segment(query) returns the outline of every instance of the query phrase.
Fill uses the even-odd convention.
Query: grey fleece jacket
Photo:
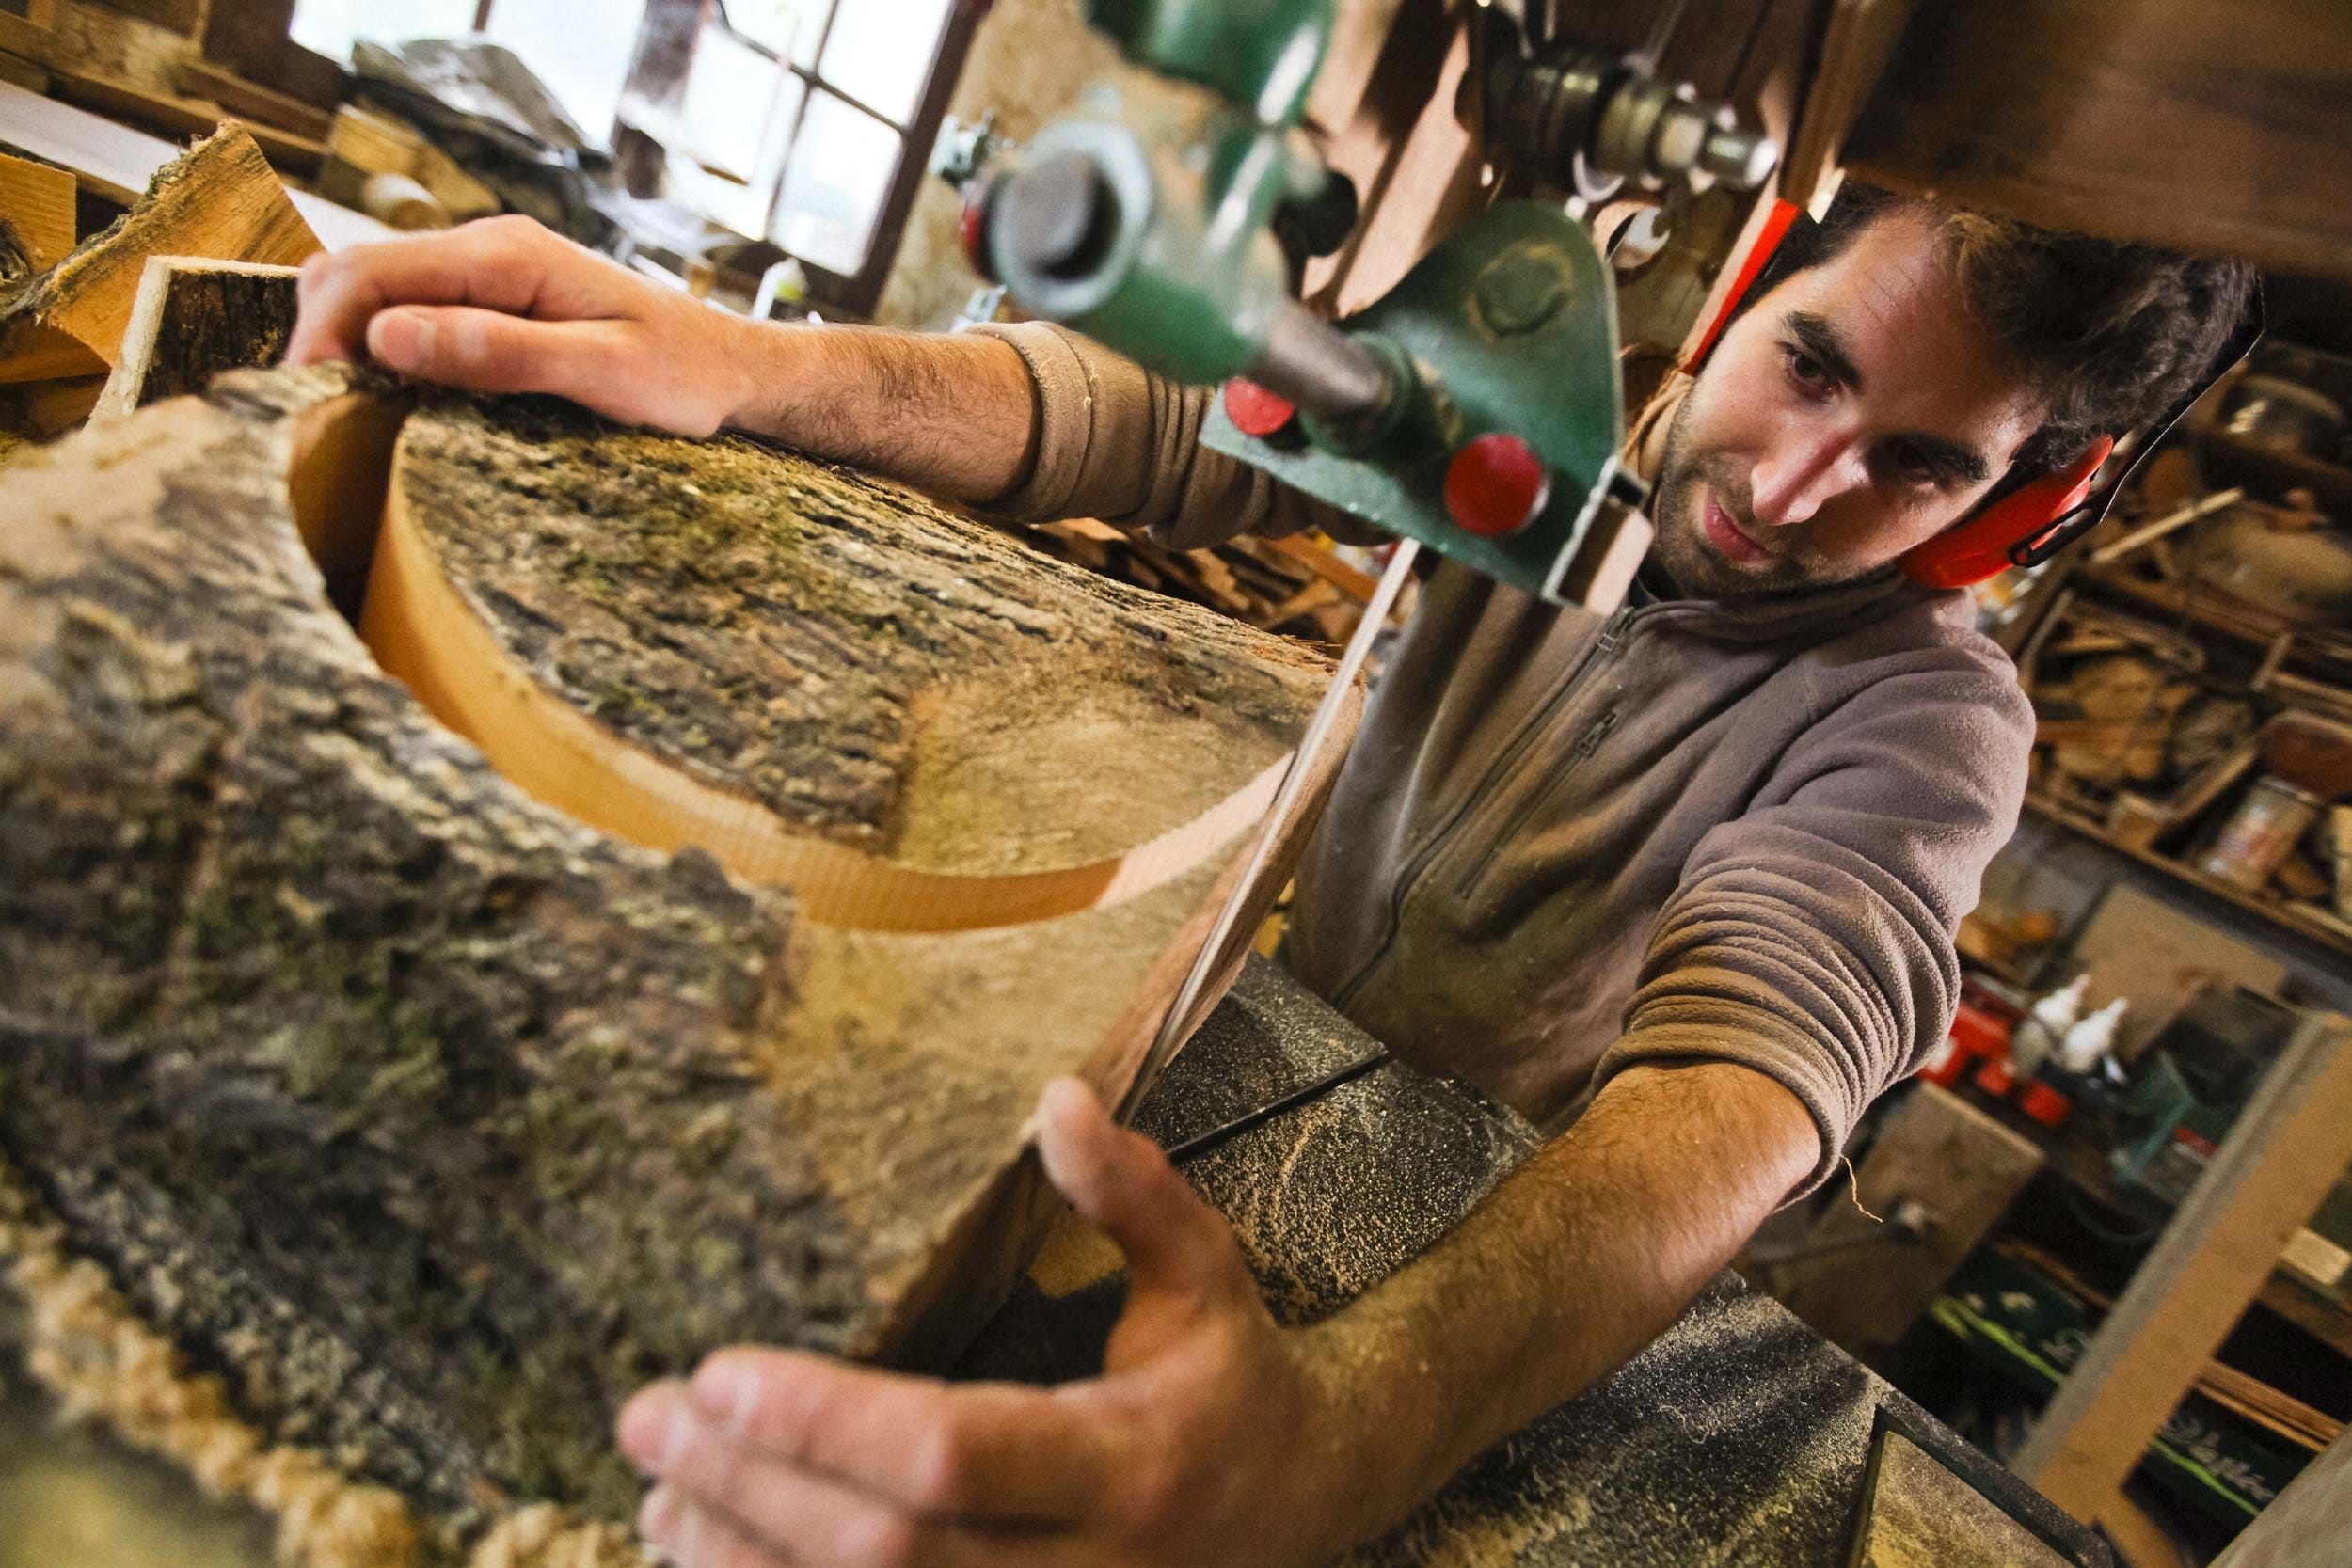
[[[1379,686],[1300,871],[1288,958],[1299,975],[1396,1053],[1427,1070],[1462,1075],[1545,1125],[1561,1124],[1609,1074],[1636,1062],[1720,1058],[1767,1073],[1805,1103],[1820,1131],[1820,1182],[1864,1107],[1942,1039],[1958,1001],[1953,932],[2018,816],[2032,736],[2032,714],[2006,655],[1976,631],[1966,596],[1920,589],[1891,574],[1831,590],[1743,600],[1661,599],[1601,615],[1547,605],[1448,562],[1438,568]],[[997,509],[1021,516],[1089,515],[1180,545],[1339,520],[1331,510],[1196,443],[1210,392],[1165,383],[1073,333],[1037,325],[988,329],[1020,350],[1039,388],[1034,467]]]

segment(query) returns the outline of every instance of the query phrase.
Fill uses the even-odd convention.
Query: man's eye
[[[1914,443],[1898,441],[1885,450],[1888,459],[1902,476],[1915,482],[1931,483],[1940,481],[1942,474],[1940,465],[1928,453]]]
[[[1826,367],[1817,358],[1796,345],[1784,345],[1784,355],[1788,375],[1808,391],[1818,393],[1829,391],[1834,385],[1834,379]]]

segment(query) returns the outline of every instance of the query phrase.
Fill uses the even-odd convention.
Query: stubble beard
[[[1752,537],[1762,534],[1750,515],[1744,479],[1722,453],[1692,451],[1688,423],[1695,396],[1686,396],[1670,420],[1650,512],[1658,531],[1650,558],[1683,594],[1695,598],[1721,599],[1786,595],[1853,580],[1868,574],[1868,569],[1825,574],[1785,557],[1744,569],[1724,559],[1705,536],[1700,515],[1706,489],[1712,489],[1718,503]]]

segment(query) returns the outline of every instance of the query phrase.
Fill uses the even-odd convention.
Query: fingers
[[[554,392],[592,405],[613,386],[628,356],[628,326],[613,322],[539,322],[476,307],[402,305],[377,312],[366,325],[365,347],[370,357],[403,375],[481,392]]]
[[[473,222],[445,232],[388,241],[312,257],[304,264],[298,284],[299,311],[286,360],[294,365],[359,357],[376,314],[397,305],[464,306],[550,320],[581,320],[642,314],[655,289],[614,263],[523,217],[508,215]]]
[[[1123,1423],[1046,1390],[988,1384],[959,1386],[848,1366],[797,1352],[724,1350],[705,1361],[689,1389],[660,1384],[643,1391],[624,1412],[620,1437],[625,1451],[649,1470],[707,1497],[733,1497],[759,1478],[810,1473],[931,1518],[961,1517],[1034,1525],[1075,1521],[1090,1512],[1119,1474],[1127,1431]]]
[[[1116,1126],[1091,1091],[1079,1080],[1064,1078],[1046,1085],[1035,1120],[1038,1149],[1049,1178],[1079,1212],[1109,1234],[1129,1261],[1131,1312],[1148,1297],[1165,1294],[1195,1304],[1203,1298],[1257,1302],[1253,1286],[1227,1221],[1196,1194],[1150,1138]]]

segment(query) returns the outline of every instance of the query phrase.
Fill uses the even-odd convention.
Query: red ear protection
[[[2102,436],[2073,464],[2034,480],[1983,506],[1976,515],[1918,545],[1899,558],[1899,567],[1908,578],[1933,588],[1961,588],[1990,579],[2015,562],[2013,557],[2021,546],[2030,549],[2085,503],[2093,477],[2114,448],[2114,438]]]
[[[2072,465],[2034,480],[1986,504],[1973,516],[1907,552],[1898,562],[1906,578],[1934,588],[1958,588],[1987,580],[2012,564],[2033,564],[2097,523],[2131,474],[2127,471],[2092,499],[2091,480],[2115,448],[2115,438],[2102,436]],[[1734,286],[1681,369],[1694,376],[1766,274],[1777,249],[1803,214],[1795,205],[1774,198],[1756,240],[1736,272]],[[2206,380],[2143,433],[2128,467],[2136,469],[2186,408],[2222,373],[2244,358],[2259,337],[2264,324],[2259,291],[2247,316]]]

